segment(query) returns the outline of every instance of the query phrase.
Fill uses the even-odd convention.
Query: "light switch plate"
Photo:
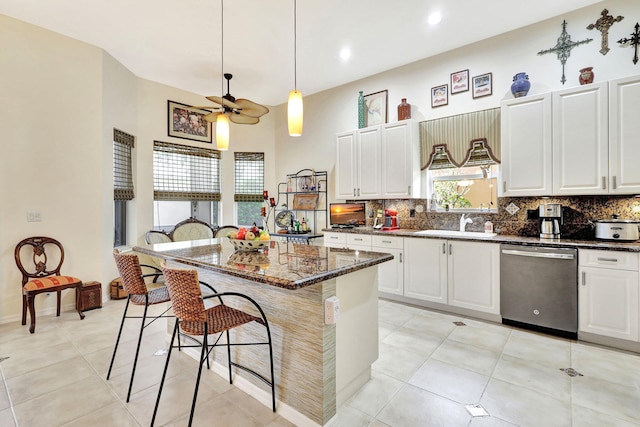
[[[38,211],[31,211],[27,212],[27,222],[40,222],[42,221],[41,217],[41,213]]]

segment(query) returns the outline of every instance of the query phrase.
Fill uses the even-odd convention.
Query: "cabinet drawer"
[[[622,270],[638,271],[639,265],[639,254],[637,253],[615,251],[597,250],[579,250],[579,266],[586,266],[606,268]]]
[[[323,237],[325,246],[333,246],[340,245],[340,247],[346,247],[346,233],[339,233],[325,232]]]
[[[372,240],[372,236],[368,235],[352,234],[347,234],[347,246],[350,247],[351,245],[366,246],[371,246]]]
[[[390,248],[403,249],[403,238],[399,237],[393,237],[377,235],[374,235],[372,239],[372,246],[375,247]]]

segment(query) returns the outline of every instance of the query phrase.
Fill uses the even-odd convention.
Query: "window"
[[[134,137],[124,132],[114,129],[113,144],[113,170],[114,192],[114,246],[126,245],[127,225],[127,201],[134,199],[134,191],[132,173],[132,150],[134,146]]]
[[[154,227],[167,230],[178,222],[190,217],[196,218],[212,224],[218,224],[218,204],[221,196],[220,191],[220,152],[216,150],[170,143],[154,141],[153,169],[154,173]]]
[[[236,209],[237,215],[236,224],[242,226],[247,226],[255,223],[259,226],[263,224],[263,219],[261,215],[261,208],[263,204],[264,176],[264,153],[236,152],[234,156],[235,180],[235,189],[234,200],[236,203]]]
[[[435,200],[436,210],[474,210],[487,211],[497,209],[497,187],[498,165],[477,166],[431,170],[427,170],[428,187],[431,201]]]

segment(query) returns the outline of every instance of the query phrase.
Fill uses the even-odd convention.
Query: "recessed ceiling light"
[[[442,21],[442,15],[439,13],[441,12],[434,12],[430,14],[427,20],[427,22],[431,25],[435,25]]]
[[[351,56],[351,52],[349,48],[345,47],[340,52],[340,56],[343,61],[347,61],[350,57]]]

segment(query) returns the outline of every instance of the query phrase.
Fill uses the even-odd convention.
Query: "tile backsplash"
[[[490,220],[494,225],[494,231],[501,234],[535,237],[539,236],[539,219],[527,219],[527,210],[537,211],[540,204],[557,203],[563,205],[563,223],[560,228],[562,237],[572,239],[593,239],[595,235],[593,221],[610,218],[615,214],[624,219],[640,220],[640,198],[625,196],[574,196],[572,197],[554,197],[546,198],[534,197],[512,198],[498,198],[498,212],[471,212],[466,214],[474,222],[466,226],[467,231],[483,231],[485,221]],[[409,199],[407,200],[372,200],[367,203],[367,226],[373,226],[375,215],[378,209],[392,208],[398,210],[398,225],[405,229],[441,229],[458,230],[461,212],[436,212],[428,211],[428,199]],[[511,203],[519,209],[512,214],[506,209]],[[424,212],[419,212],[421,206]]]

